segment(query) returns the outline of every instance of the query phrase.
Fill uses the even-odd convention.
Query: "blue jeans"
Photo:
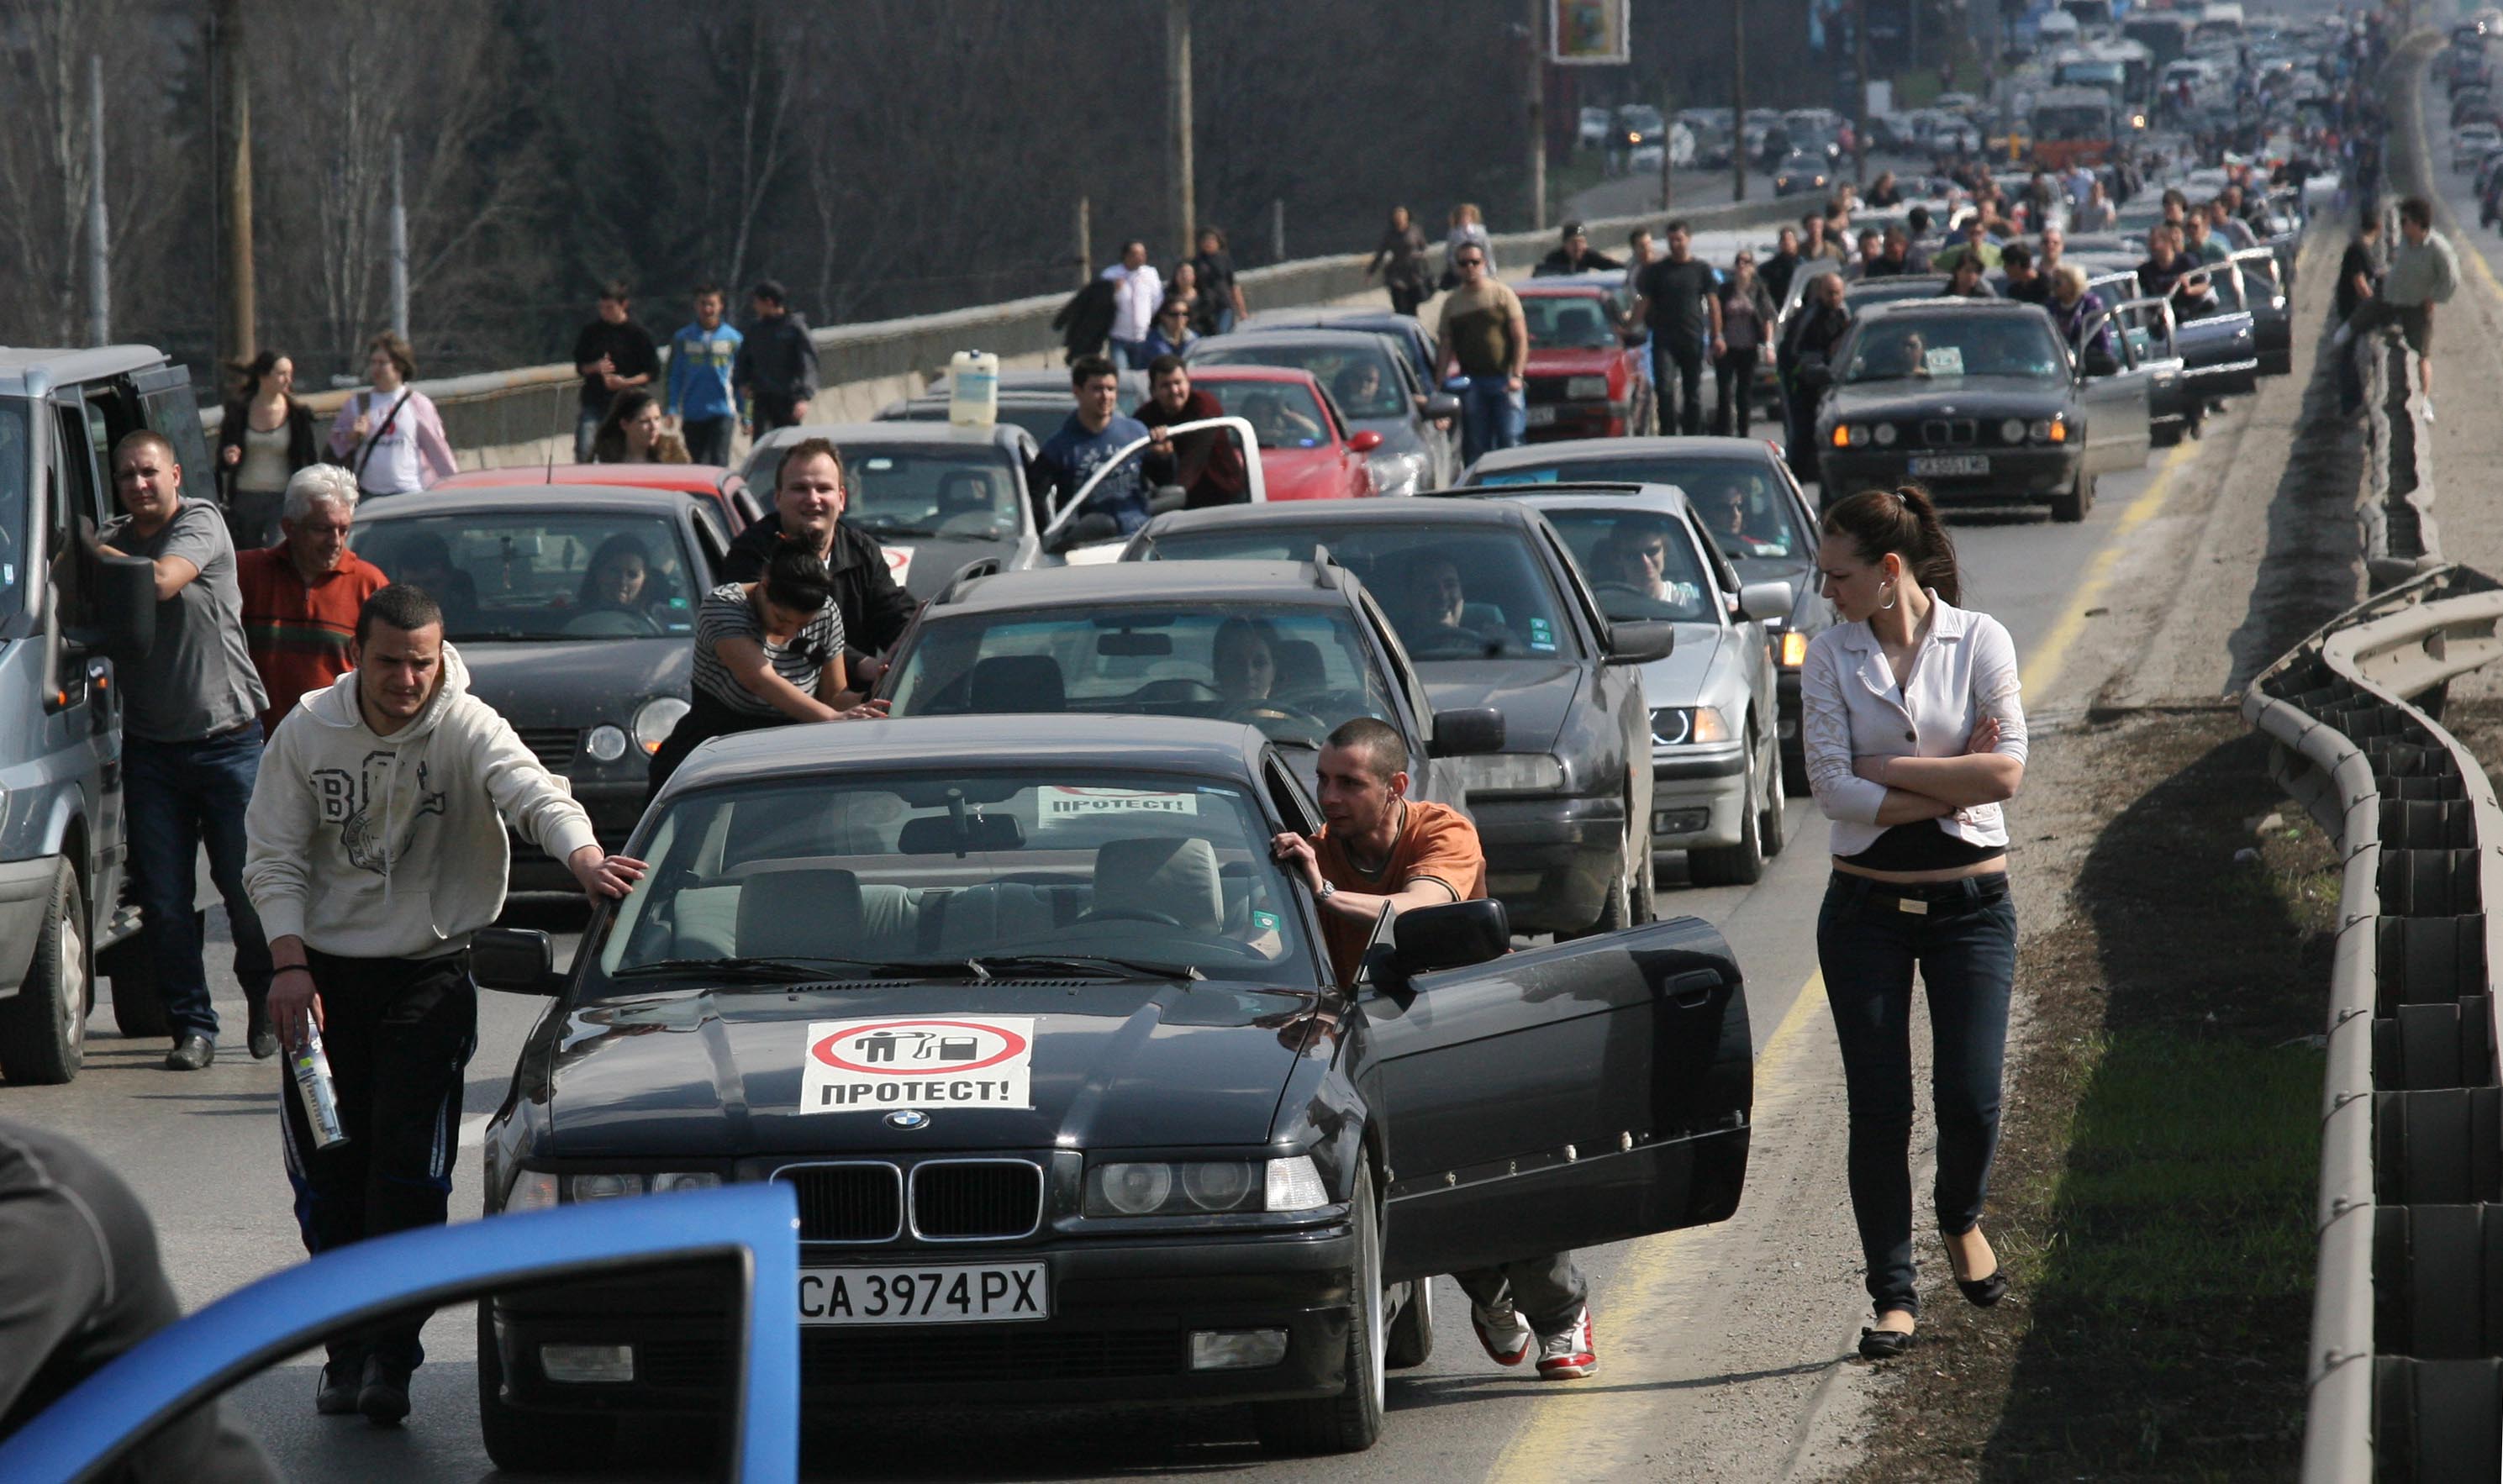
[[[1488,452],[1518,447],[1523,443],[1526,420],[1525,394],[1508,388],[1504,377],[1470,378],[1460,392],[1463,417],[1463,459],[1471,463]]]
[[[1848,1181],[1874,1310],[1917,1313],[1908,1150],[1914,1109],[1909,1040],[1912,981],[1916,964],[1927,991],[1933,1040],[1933,1093],[1938,1143],[1934,1201],[1942,1232],[1961,1235],[1978,1223],[1999,1132],[2006,1036],[2015,956],[2015,917],[2003,875],[1907,889],[1838,872],[1832,876],[1817,923],[1818,955],[1846,1075],[1848,1105]],[[1903,911],[1898,895],[1927,895],[1925,912]]]
[[[691,462],[700,465],[728,465],[736,419],[727,413],[713,418],[687,418],[682,420],[681,427]]]
[[[1110,341],[1112,358],[1117,370],[1144,370],[1151,357],[1148,354],[1145,340],[1126,340],[1113,337]]]
[[[592,461],[594,444],[598,430],[604,418],[604,411],[586,407],[579,409],[574,443],[574,462],[587,463]]]
[[[174,1038],[196,1034],[215,1040],[219,1028],[206,980],[202,937],[194,909],[197,855],[205,844],[213,880],[228,911],[234,949],[233,968],[251,1005],[263,1003],[273,973],[261,925],[241,882],[246,851],[244,819],[263,749],[261,728],[257,721],[230,732],[195,741],[163,744],[126,736],[123,748],[126,822],[133,890],[152,942],[152,959]]]
[[[1703,422],[1700,395],[1700,378],[1705,359],[1704,347],[1690,341],[1655,334],[1651,347],[1653,386],[1658,405],[1657,429],[1662,436],[1695,436],[1702,431]]]

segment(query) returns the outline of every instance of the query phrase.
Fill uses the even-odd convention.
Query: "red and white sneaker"
[[[1576,1379],[1590,1375],[1596,1367],[1592,1321],[1586,1305],[1565,1330],[1555,1334],[1540,1337],[1540,1353],[1536,1367],[1541,1380]]]
[[[1497,1307],[1490,1309],[1472,1303],[1469,1309],[1472,1329],[1487,1354],[1498,1365],[1507,1366],[1518,1366],[1526,1359],[1536,1338],[1534,1332],[1507,1297]]]

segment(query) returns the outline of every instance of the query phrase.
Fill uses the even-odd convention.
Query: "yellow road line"
[[[2036,646],[2033,658],[2020,665],[2021,682],[2031,704],[2040,704],[2061,673],[2069,654],[2086,626],[2089,610],[2097,607],[2120,556],[2123,539],[2155,515],[2170,496],[2174,473],[2199,451],[2193,443],[2186,441],[2177,445],[2161,461],[2147,489],[2125,509],[2114,527],[2112,539],[2092,558],[2070,605]]]
[[[1489,1471],[1490,1480],[1542,1481],[1592,1472],[1570,1461],[1579,1448],[1612,1437],[1595,1426],[1616,1399],[1604,1390],[1565,1390],[1539,1397],[1532,1411]],[[1656,1314],[1683,1267],[1682,1232],[1672,1231],[1637,1241],[1615,1273],[1594,1312],[1629,1316]],[[1756,1061],[1756,1084],[1777,1096],[1791,1084],[1785,1074],[1800,1051],[1802,1028],[1825,1007],[1826,997],[1821,972],[1808,978]],[[1761,1093],[1756,1105],[1759,1123],[1768,1097]]]

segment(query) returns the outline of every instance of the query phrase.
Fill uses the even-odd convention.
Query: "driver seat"
[[[1178,837],[1135,837],[1107,841],[1097,852],[1091,913],[1133,909],[1175,919],[1185,930],[1214,935],[1222,931],[1225,901],[1215,849],[1205,839]]]
[[[1325,686],[1325,669],[1320,647],[1316,641],[1300,639],[1280,639],[1271,644],[1274,671],[1272,694],[1307,694],[1322,691]]]
[[[993,506],[989,479],[978,470],[954,470],[943,476],[938,489],[936,503],[936,523],[942,528],[972,529],[986,528],[992,522]]]

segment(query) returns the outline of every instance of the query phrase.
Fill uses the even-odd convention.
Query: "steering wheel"
[[[1223,713],[1225,719],[1254,724],[1269,721],[1286,723],[1310,732],[1317,738],[1326,735],[1330,728],[1321,718],[1292,703],[1271,698],[1258,698],[1240,701],[1228,706]]]
[[[1076,921],[1083,923],[1121,921],[1139,921],[1181,928],[1183,925],[1178,917],[1151,909],[1140,907],[1114,907],[1091,910],[1083,914]]]
[[[657,636],[663,633],[661,625],[649,613],[639,609],[631,610],[604,608],[581,612],[567,620],[561,630],[565,635],[590,637]]]

